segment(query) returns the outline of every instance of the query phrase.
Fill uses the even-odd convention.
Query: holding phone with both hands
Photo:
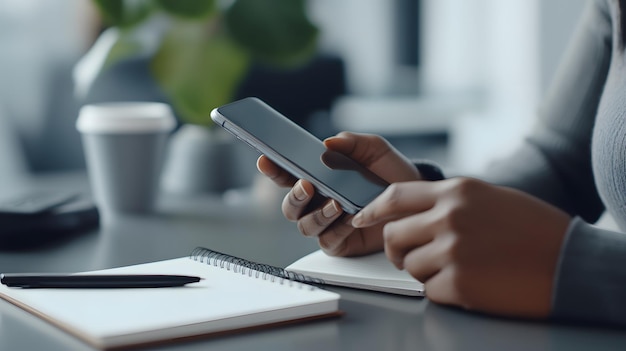
[[[387,188],[388,183],[352,159],[340,153],[327,149],[322,141],[286,117],[258,98],[249,97],[214,109],[210,114],[213,121],[263,154],[296,177],[308,180],[314,185],[319,193],[337,201],[345,211],[351,214],[356,213]]]

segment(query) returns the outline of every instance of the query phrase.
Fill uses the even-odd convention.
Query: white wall
[[[0,57],[0,108],[5,119],[14,126],[24,144],[36,144],[37,139],[44,133],[44,122],[49,115],[44,106],[50,98],[50,92],[45,84],[49,79],[53,68],[61,62],[69,62],[75,60],[89,44],[93,23],[86,22],[94,18],[87,15],[92,6],[89,0],[4,0],[0,9],[0,43],[2,50]]]
[[[513,151],[535,122],[539,105],[577,22],[582,10],[585,0],[473,0],[490,2],[489,10],[484,13],[486,22],[490,27],[488,37],[491,43],[486,52],[488,56],[485,61],[489,101],[484,110],[471,112],[460,116],[452,126],[451,131],[450,163],[456,166],[461,173],[478,173],[494,159],[505,156]]]
[[[320,45],[322,50],[341,55],[346,63],[348,88],[351,93],[358,95],[374,96],[386,94],[389,90],[394,73],[393,61],[392,2],[384,0],[313,0],[308,2],[310,18],[321,28]]]
[[[545,0],[539,2],[539,8],[540,42],[539,52],[541,63],[541,85],[542,93],[546,89],[550,82],[569,39],[585,4],[588,0]]]
[[[375,123],[381,116],[367,116],[367,112],[379,105],[395,114],[385,119],[385,134],[393,133],[395,122],[398,133],[415,132],[431,126],[435,129],[443,127],[450,129],[452,138],[450,154],[451,162],[461,172],[477,172],[491,160],[511,151],[534,122],[539,104],[586,0],[422,0],[422,31],[421,64],[418,78],[422,94],[418,96],[389,97],[388,93],[398,74],[390,49],[393,33],[390,22],[392,1],[382,0],[315,0],[310,2],[312,18],[323,28],[322,43],[324,49],[342,54],[346,60],[351,93],[358,98],[348,98],[348,103],[340,102],[336,116],[341,128],[374,132],[383,126]],[[458,96],[472,97],[476,103],[459,103]],[[440,123],[424,123],[427,118],[438,118]],[[432,114],[433,110],[453,115]],[[400,108],[392,109],[397,100]]]
[[[482,56],[475,70],[479,70],[486,102],[482,109],[460,114],[451,127],[451,139],[450,162],[462,173],[471,173],[478,172],[492,159],[509,153],[519,144],[521,137],[532,125],[540,94],[540,82],[538,0],[472,0],[481,3],[482,12],[476,13],[476,21],[482,23],[484,29],[480,37],[467,38],[467,41],[473,42],[482,49]]]

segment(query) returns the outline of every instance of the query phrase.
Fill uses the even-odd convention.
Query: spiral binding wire
[[[323,285],[324,281],[320,279],[289,271],[282,268],[266,264],[257,263],[252,261],[202,247],[197,247],[190,253],[190,258],[204,263],[245,275],[282,284],[287,284],[292,285],[295,283],[302,283],[310,285]]]

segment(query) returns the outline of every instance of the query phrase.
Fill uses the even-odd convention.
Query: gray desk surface
[[[404,297],[347,289],[329,288],[343,295],[339,306],[347,313],[340,318],[212,339],[162,346],[163,350],[355,350],[602,350],[624,349],[626,345],[626,331],[586,326],[573,326],[510,320],[479,315],[436,305],[425,299]],[[183,256],[197,246],[203,246],[261,262],[283,266],[316,249],[316,242],[299,236],[294,224],[282,219],[276,199],[248,206],[224,203],[221,198],[210,196],[181,197],[167,196],[161,198],[158,212],[151,216],[118,218],[105,223],[98,229],[53,246],[32,251],[0,252],[0,271],[34,271],[65,272],[98,269]],[[0,300],[0,350],[91,350],[88,346],[41,320],[5,302]],[[70,174],[25,181],[22,187],[62,188],[87,190],[86,179],[82,174]]]

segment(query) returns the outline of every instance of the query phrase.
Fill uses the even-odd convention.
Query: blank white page
[[[326,255],[321,249],[303,257],[287,267],[286,270],[321,279],[327,284],[336,285],[408,295],[417,296],[422,296],[424,292],[423,285],[404,270],[399,270],[388,260],[383,252],[357,257],[335,257]]]
[[[337,311],[339,298],[337,294],[294,282],[258,278],[216,267],[186,257],[176,259],[99,271],[91,274],[174,274],[200,276],[205,280],[181,287],[164,288],[112,289],[23,289],[0,286],[0,296],[50,321],[100,347],[140,343],[154,340],[210,333],[330,313]]]

